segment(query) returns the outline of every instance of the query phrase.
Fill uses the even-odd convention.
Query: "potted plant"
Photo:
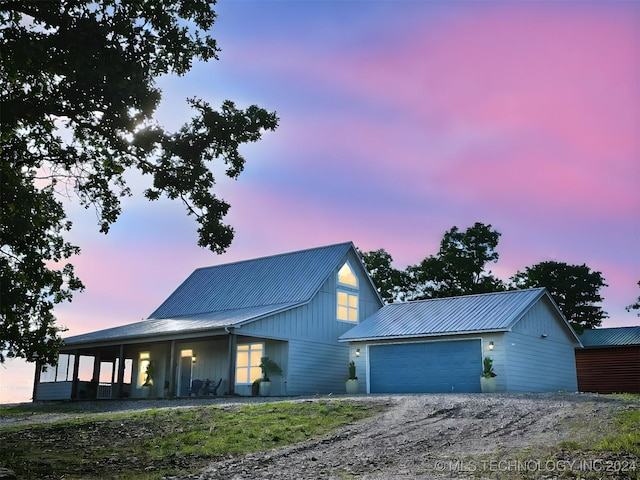
[[[262,379],[259,384],[259,392],[260,396],[269,396],[271,391],[271,382],[269,376],[272,375],[281,375],[282,371],[276,362],[266,356],[261,358],[260,366],[262,373]]]
[[[349,362],[349,375],[346,379],[346,384],[345,386],[347,394],[357,394],[358,390],[358,378],[356,375],[356,366],[353,360]]]
[[[493,370],[493,360],[489,357],[485,357],[483,361],[483,372],[480,379],[481,383],[481,389],[482,393],[494,393],[496,390],[496,381],[495,379],[496,375]]]

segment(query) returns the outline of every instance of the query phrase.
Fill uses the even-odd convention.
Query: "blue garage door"
[[[481,341],[473,340],[373,345],[369,347],[370,393],[437,393],[480,392],[480,377],[482,370]]]

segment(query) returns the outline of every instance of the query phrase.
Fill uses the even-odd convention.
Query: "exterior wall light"
[[[192,362],[194,365],[197,361],[197,357],[194,353],[192,356]]]
[[[355,354],[356,357],[360,357],[360,349],[358,349],[360,348],[356,349]]]
[[[488,348],[491,352],[494,348],[494,342],[492,341],[490,341],[488,347]]]

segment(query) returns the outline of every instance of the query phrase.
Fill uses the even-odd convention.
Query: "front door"
[[[179,384],[179,396],[189,396],[190,392],[191,381],[191,377],[192,361],[191,357],[183,356],[180,361]]]

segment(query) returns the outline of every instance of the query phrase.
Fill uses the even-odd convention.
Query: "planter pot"
[[[351,395],[359,393],[358,392],[358,379],[347,379],[345,384],[346,392],[346,393]]]
[[[496,381],[495,377],[482,377],[481,375],[480,379],[481,387],[481,392],[484,393],[495,393],[496,389]]]
[[[263,381],[259,383],[259,395],[262,396],[270,396],[271,390],[271,382]]]
[[[153,385],[144,385],[142,386],[143,396],[144,398],[148,398],[152,397],[153,391]]]

